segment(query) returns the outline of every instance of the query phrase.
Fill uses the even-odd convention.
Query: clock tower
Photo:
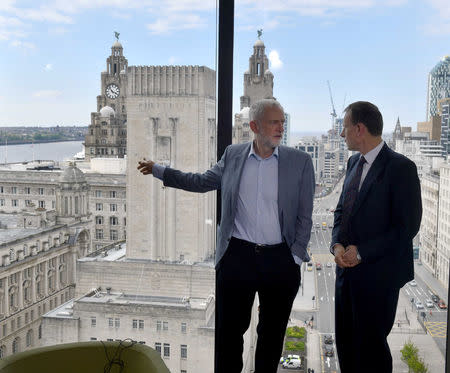
[[[123,49],[122,45],[118,40],[119,34],[115,32],[116,36],[116,40],[111,48],[111,54],[106,61],[106,71],[101,72],[101,92],[97,99],[97,112],[91,114],[91,121],[85,141],[85,156],[86,160],[96,157],[123,158],[126,153],[126,126],[127,118],[126,97],[127,75],[128,61],[123,55]]]

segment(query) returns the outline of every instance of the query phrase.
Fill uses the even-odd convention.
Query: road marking
[[[424,322],[424,324],[428,332],[432,337],[437,338],[446,338],[447,324],[446,322],[433,322],[427,321],[429,322]]]
[[[330,359],[331,358],[327,357],[327,363],[329,369],[330,367]]]

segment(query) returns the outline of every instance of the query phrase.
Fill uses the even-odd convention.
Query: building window
[[[139,320],[139,329],[142,330],[144,329],[144,320]]]
[[[5,204],[5,200],[4,199],[0,199],[0,206],[4,206]]]
[[[102,191],[100,190],[95,190],[95,197],[99,198],[102,197]]]
[[[115,318],[115,328],[119,328],[120,326],[120,318]]]
[[[185,323],[181,323],[181,333],[186,334],[187,330],[187,324]]]
[[[110,191],[110,198],[117,198],[117,192],[115,191]]]
[[[17,207],[18,205],[18,200],[14,199],[11,201],[13,207]]]
[[[133,329],[137,329],[138,325],[138,320],[134,319],[132,321],[132,327]]]
[[[181,370],[181,372],[179,373],[187,373],[187,371],[185,370]]]
[[[31,200],[25,200],[25,206],[29,206],[33,203],[32,202]]]
[[[161,343],[156,342],[155,345],[155,351],[157,351],[161,356]]]
[[[114,326],[114,322],[113,318],[108,318],[108,325],[109,327],[113,327]]]
[[[163,324],[163,331],[168,331],[168,322],[164,321]]]
[[[11,187],[11,194],[17,194],[17,187]]]
[[[26,337],[26,346],[28,347],[32,346],[33,342],[33,332],[30,328],[30,330],[28,330]]]
[[[4,193],[4,187],[2,186],[0,186],[0,193]]]
[[[31,188],[29,187],[25,187],[25,194],[31,194]]]
[[[6,346],[2,345],[1,347],[0,345],[0,359],[2,359],[5,355],[6,350]]]
[[[44,195],[44,188],[38,188],[38,194],[40,195]]]
[[[94,337],[91,337],[90,339],[91,341],[95,341],[98,339]]]
[[[110,211],[112,212],[117,211],[117,204],[110,204]]]
[[[103,239],[103,229],[96,229],[96,239]]]
[[[39,208],[45,208],[45,201],[40,200],[39,203]]]
[[[119,221],[117,217],[113,216],[111,216],[110,219],[110,225],[118,225],[119,223]]]
[[[38,332],[38,339],[41,339],[42,337],[42,325],[39,325]]]
[[[96,216],[95,220],[97,225],[102,225],[103,223],[103,217],[101,216]]]
[[[34,319],[34,310],[31,310],[30,314],[30,318],[32,322]]]
[[[157,321],[156,325],[156,329],[157,331],[161,331],[162,327],[162,323],[161,321]]]
[[[91,327],[96,327],[96,317],[94,316],[92,317],[91,318]]]
[[[183,359],[187,359],[187,345],[181,345],[181,358]]]
[[[101,203],[96,203],[96,211],[102,211],[103,209],[103,204]]]
[[[164,357],[170,357],[170,344],[164,343],[163,348],[164,346]]]
[[[19,339],[20,338],[16,337],[13,342],[12,345],[12,353],[14,354],[19,352]]]
[[[110,240],[115,241],[119,240],[118,239],[118,234],[117,230],[110,230]]]

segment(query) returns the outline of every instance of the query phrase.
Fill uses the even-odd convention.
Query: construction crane
[[[327,79],[327,81],[328,87],[331,101],[332,107],[333,112],[329,114],[333,117],[333,122],[335,117],[336,119],[337,115],[335,109],[334,103],[333,100],[331,88],[330,83]]]

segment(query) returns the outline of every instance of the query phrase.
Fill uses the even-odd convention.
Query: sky
[[[263,29],[262,38],[274,77],[274,95],[291,115],[291,130],[297,132],[324,132],[331,127],[331,103],[326,80],[330,81],[336,112],[340,115],[347,104],[360,100],[371,101],[379,107],[384,117],[385,132],[393,131],[398,116],[402,125],[416,127],[416,122],[426,120],[427,75],[443,56],[450,54],[450,1],[444,0],[235,0],[234,100],[235,113],[239,111],[239,98],[243,93],[243,78],[259,29]],[[18,126],[89,125],[91,112],[96,111],[96,98],[100,93],[100,73],[106,69],[106,59],[115,40],[114,31],[118,32],[129,65],[204,65],[216,70],[216,0],[210,0],[45,0],[0,0],[0,126]]]

